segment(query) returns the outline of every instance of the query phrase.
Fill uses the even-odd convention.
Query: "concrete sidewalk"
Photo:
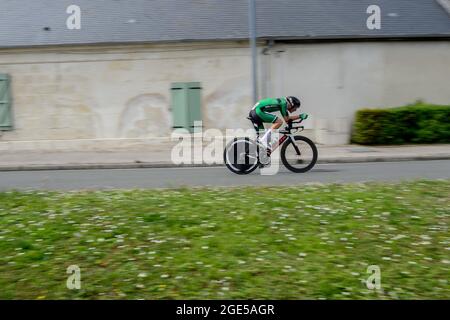
[[[175,165],[171,160],[172,143],[166,147],[161,145],[152,145],[101,151],[85,151],[81,152],[65,151],[0,151],[0,171],[31,170],[40,170],[114,168],[142,168],[161,167],[222,165],[222,154],[218,155],[218,160],[214,164],[210,158],[208,164],[204,163]],[[375,147],[369,146],[348,145],[334,146],[324,146],[318,145],[319,153],[318,163],[339,163],[389,161],[428,160],[450,159],[450,144],[441,144],[438,145],[379,146]]]

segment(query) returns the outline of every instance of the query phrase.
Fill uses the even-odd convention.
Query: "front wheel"
[[[303,173],[308,171],[312,169],[317,162],[318,154],[317,148],[313,141],[303,136],[293,136],[282,146],[280,155],[282,161],[286,168],[293,172],[298,173]]]

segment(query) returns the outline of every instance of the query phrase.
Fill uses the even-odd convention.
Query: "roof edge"
[[[409,35],[400,34],[396,35],[384,35],[374,36],[360,35],[322,36],[265,36],[256,38],[259,41],[267,41],[271,40],[276,41],[303,42],[352,42],[391,41],[445,41],[450,40],[450,34],[438,34],[416,35]],[[32,45],[28,45],[0,46],[0,50],[17,49],[51,48],[59,47],[63,48],[72,47],[87,46],[91,47],[100,46],[141,45],[163,45],[199,43],[218,42],[226,43],[227,42],[249,42],[248,38],[231,38],[229,39],[192,39],[172,40],[150,41],[135,41],[103,42],[69,43],[60,44],[56,43]]]

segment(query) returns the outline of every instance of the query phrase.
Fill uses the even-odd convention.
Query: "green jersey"
[[[268,98],[259,101],[253,108],[258,116],[263,122],[267,122],[274,123],[277,118],[275,115],[269,114],[275,112],[280,112],[283,117],[289,116],[288,115],[286,98]]]

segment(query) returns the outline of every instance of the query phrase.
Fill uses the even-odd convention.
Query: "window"
[[[11,100],[10,85],[10,79],[9,75],[5,74],[0,74],[0,131],[12,130]]]

